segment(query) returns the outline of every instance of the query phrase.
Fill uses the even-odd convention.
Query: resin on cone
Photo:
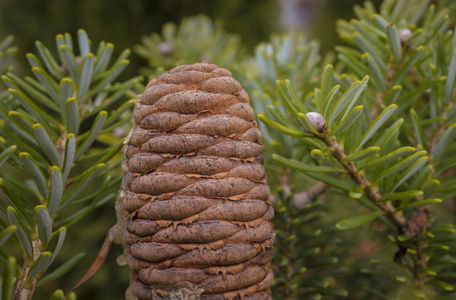
[[[271,299],[270,286],[273,280],[271,266],[273,235],[273,227],[270,221],[273,216],[263,162],[261,136],[256,124],[248,96],[229,71],[212,64],[196,64],[179,66],[163,74],[157,79],[151,81],[137,101],[133,119],[134,126],[127,141],[125,156],[127,170],[125,174],[126,194],[123,201],[126,224],[126,240],[129,247],[128,264],[131,271],[131,291],[140,299],[203,299],[209,300],[235,299],[256,300]]]

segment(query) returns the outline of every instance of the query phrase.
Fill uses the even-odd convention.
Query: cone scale
[[[127,140],[125,158],[127,170],[125,174],[126,192],[123,201],[126,230],[125,238],[130,250],[127,259],[131,274],[131,292],[140,299],[203,299],[207,300],[238,299],[253,300],[272,299],[269,287],[273,279],[271,267],[273,231],[270,221],[273,216],[263,162],[261,138],[247,94],[229,72],[212,64],[179,65],[148,84],[144,93],[138,97],[133,119],[134,126]]]

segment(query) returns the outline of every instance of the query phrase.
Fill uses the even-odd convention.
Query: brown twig
[[[358,185],[362,186],[366,197],[369,199],[379,207],[387,214],[388,218],[392,221],[401,229],[407,222],[407,220],[401,212],[396,212],[394,207],[391,203],[387,202],[383,203],[377,203],[381,199],[381,195],[376,187],[372,185],[362,173],[358,171],[355,165],[351,161],[345,162],[342,160],[347,157],[345,153],[341,147],[336,141],[334,137],[328,137],[323,140],[327,145],[333,152],[335,157],[348,172],[352,178]]]
[[[318,182],[318,183],[308,190],[304,192],[298,193],[293,197],[293,204],[295,209],[300,209],[304,207],[308,204],[314,201],[317,197],[325,192],[327,188],[326,184],[322,182]]]
[[[421,250],[424,248],[424,244],[415,238],[421,234],[429,219],[429,214],[426,207],[416,208],[410,219],[408,219],[400,212],[396,212],[394,207],[390,202],[378,203],[382,196],[376,186],[369,182],[362,172],[357,169],[354,163],[347,161],[343,161],[346,155],[342,148],[337,142],[335,137],[327,137],[323,139],[329,148],[332,149],[335,157],[348,172],[354,181],[363,188],[365,196],[385,212],[388,219],[395,223],[400,234],[405,234],[413,238],[413,242],[415,246],[415,250],[417,254],[409,266],[418,286],[422,286],[427,280],[427,276],[420,271],[426,269],[427,261]],[[401,246],[395,255],[395,261],[401,261],[407,252],[405,247]]]
[[[18,283],[17,282],[16,288],[14,294],[13,300],[31,300],[35,291],[37,283],[37,279],[36,278],[31,281],[26,278],[31,268],[30,266],[30,262],[26,260],[24,263],[22,270],[22,276]],[[33,253],[33,261],[37,261],[41,253],[39,246],[41,245],[41,241],[38,239],[32,241]]]

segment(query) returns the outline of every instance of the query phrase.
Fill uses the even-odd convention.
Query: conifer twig
[[[327,188],[326,184],[322,182],[318,182],[312,187],[306,191],[299,193],[296,194],[293,198],[293,204],[296,209],[300,209],[304,207],[308,204],[312,202],[319,196],[325,192]]]
[[[376,187],[371,184],[363,174],[363,173],[358,171],[355,165],[351,161],[344,162],[343,159],[347,157],[341,146],[339,145],[334,137],[328,137],[323,140],[329,148],[333,151],[335,157],[348,172],[352,178],[358,185],[362,186],[365,194],[368,199],[369,199],[386,213],[389,219],[393,221],[400,229],[407,224],[407,220],[401,212],[395,212],[395,208],[391,204],[387,202],[383,203],[378,203],[381,197],[381,195]]]
[[[31,300],[35,291],[37,283],[37,278],[33,279],[31,282],[26,278],[31,268],[28,261],[25,259],[22,271],[22,276],[17,285],[15,290],[13,300]],[[41,245],[41,241],[38,239],[32,241],[33,251],[33,260],[36,261],[40,257],[41,251],[39,247]]]

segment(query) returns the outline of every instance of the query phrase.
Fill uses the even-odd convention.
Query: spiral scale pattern
[[[127,160],[129,189],[124,199],[126,226],[126,239],[130,247],[128,262],[131,272],[131,289],[139,299],[169,299],[177,286],[182,286],[182,290],[188,289],[199,295],[195,298],[179,298],[212,300],[233,299],[257,300],[272,299],[269,287],[273,279],[271,268],[273,228],[270,222],[273,214],[263,163],[261,138],[247,94],[229,72],[212,64],[179,65],[148,84],[144,94],[140,95],[134,113],[134,126],[128,139],[125,154]]]

